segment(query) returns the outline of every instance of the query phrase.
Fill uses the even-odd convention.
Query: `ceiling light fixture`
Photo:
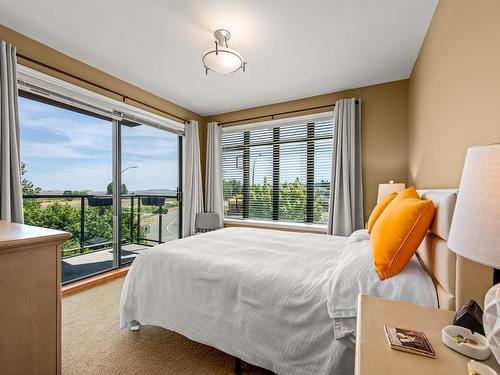
[[[224,29],[219,29],[214,32],[215,39],[215,48],[205,51],[202,56],[202,60],[205,68],[205,72],[207,75],[209,70],[223,74],[232,73],[240,69],[245,73],[247,64],[244,60],[241,54],[236,50],[228,48],[227,42],[231,37],[230,32]]]

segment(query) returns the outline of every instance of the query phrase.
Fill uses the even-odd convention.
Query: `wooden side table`
[[[414,375],[431,374],[436,375],[447,374],[468,375],[467,362],[471,359],[446,347],[441,341],[441,329],[453,322],[454,312],[429,308],[412,304],[386,300],[377,297],[367,296],[360,296],[358,302],[355,372],[356,375]],[[436,353],[435,359],[391,349],[387,341],[384,330],[384,325],[423,331],[428,338]],[[484,363],[493,368],[500,375],[500,368],[492,354]]]

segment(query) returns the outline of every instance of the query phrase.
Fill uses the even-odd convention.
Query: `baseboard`
[[[68,296],[110,281],[124,276],[128,273],[129,268],[128,266],[109,271],[95,276],[62,286],[62,297],[66,297]]]

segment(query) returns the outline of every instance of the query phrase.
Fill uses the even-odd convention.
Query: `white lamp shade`
[[[464,167],[448,242],[448,247],[457,254],[476,262],[495,268],[500,268],[500,144],[486,146],[468,148]]]
[[[235,50],[229,48],[219,47],[217,51],[214,49],[206,51],[203,55],[202,59],[205,66],[209,69],[215,72],[225,74],[234,72],[241,68],[243,64],[243,57]]]
[[[393,193],[399,193],[399,192],[404,190],[405,188],[405,184],[403,183],[396,183],[390,182],[392,183],[383,184],[379,184],[377,202],[378,203],[382,200],[389,195]]]

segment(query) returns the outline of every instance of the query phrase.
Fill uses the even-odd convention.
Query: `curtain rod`
[[[83,78],[79,77],[75,75],[54,67],[21,54],[17,53],[17,57],[53,71],[64,75],[82,82],[100,89],[114,94],[118,96],[122,97],[122,101],[125,103],[127,98],[128,99],[149,108],[157,111],[174,118],[180,120],[185,123],[187,123],[190,121],[171,113],[154,106],[148,104],[142,101],[128,96],[121,93],[92,82]]]
[[[271,114],[252,117],[241,119],[218,123],[218,125],[223,126],[231,124],[236,123],[255,120],[271,117],[271,120],[274,120],[276,115],[277,116],[298,113],[312,110],[328,108],[334,108],[336,104],[327,104],[329,105],[318,106],[300,109],[281,112]],[[354,101],[359,102],[359,98]]]

